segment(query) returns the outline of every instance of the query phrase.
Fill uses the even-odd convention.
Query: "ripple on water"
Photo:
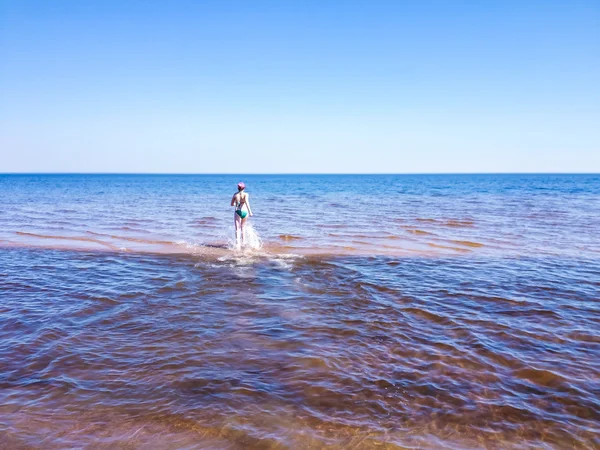
[[[417,258],[340,256],[276,257],[268,253],[230,254],[222,259],[190,255],[123,254],[22,249],[6,249],[0,252],[2,303],[0,307],[0,403],[1,443],[12,448],[67,448],[101,443],[107,447],[204,447],[375,448],[383,446],[485,448],[581,448],[597,446],[600,429],[600,337],[596,326],[600,317],[596,281],[588,275],[600,271],[597,261],[559,258]]]

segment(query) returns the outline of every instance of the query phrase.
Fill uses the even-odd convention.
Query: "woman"
[[[245,185],[242,181],[237,186],[239,191],[232,197],[231,206],[235,206],[234,218],[236,239],[236,246],[240,249],[240,235],[241,237],[241,244],[245,246],[245,225],[247,220],[247,216],[253,216],[249,201],[249,194],[245,192],[244,193]]]

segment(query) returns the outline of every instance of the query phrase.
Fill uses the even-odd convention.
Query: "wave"
[[[120,229],[126,231],[133,232],[146,233],[150,233],[149,231],[139,228],[137,228],[129,226],[123,226],[118,229]]]
[[[191,220],[190,223],[193,225],[202,225],[212,227],[214,227],[218,225],[219,221],[216,217],[208,216],[209,217],[204,217]]]
[[[470,250],[462,248],[449,246],[432,243],[428,243],[427,245],[434,248],[444,249],[448,250],[452,250],[458,252],[470,252]]]
[[[65,240],[67,241],[84,242],[99,244],[99,245],[104,246],[113,250],[119,250],[119,247],[107,242],[96,239],[82,237],[72,236],[41,235],[43,234],[16,231],[17,235],[32,237],[40,239]]]
[[[483,244],[476,242],[460,240],[453,240],[454,243],[466,246],[475,248],[484,247],[484,244]]]
[[[27,241],[15,240],[0,240],[0,247],[9,248],[28,248],[71,251],[89,251],[139,254],[188,256],[205,260],[214,260],[224,257],[235,256],[263,259],[295,257],[311,257],[326,258],[349,257],[366,257],[371,258],[380,256],[385,257],[447,257],[472,252],[468,249],[434,244],[428,246],[441,251],[434,251],[421,248],[410,248],[385,245],[369,246],[363,245],[359,247],[348,245],[340,246],[328,245],[296,246],[274,242],[262,243],[258,250],[248,247],[237,249],[230,243],[193,243],[182,240],[168,244],[155,245],[145,244],[138,246],[123,247],[117,243],[109,243],[98,239],[61,236],[51,236],[18,232],[19,235],[35,238]],[[79,244],[94,244],[89,246]],[[62,244],[54,242],[59,240]]]
[[[416,218],[415,220],[418,222],[432,224],[432,225],[452,227],[461,228],[470,228],[475,226],[475,222],[470,219],[445,219],[423,218]]]
[[[437,256],[449,256],[468,253],[486,246],[482,243],[468,240],[450,240],[435,238],[435,234],[416,229],[412,230],[414,235],[426,237],[422,242],[409,237],[385,234],[376,236],[361,233],[357,234],[345,234],[329,233],[333,240],[325,243],[321,240],[314,240],[294,234],[280,234],[273,240],[264,242],[250,223],[247,227],[247,246],[238,249],[230,236],[223,241],[201,242],[185,239],[167,239],[160,237],[151,238],[146,234],[136,236],[87,230],[80,232],[84,235],[73,232],[74,235],[18,231],[14,234],[27,239],[4,239],[0,244],[6,246],[49,248],[63,248],[76,250],[125,251],[133,253],[181,254],[210,257],[219,257],[235,251],[263,251],[268,254],[276,255],[287,254],[336,256]]]
[[[293,241],[301,240],[305,239],[299,236],[284,234],[281,235],[279,235],[279,239],[283,240],[284,241]]]
[[[140,243],[147,244],[171,245],[176,244],[176,242],[164,240],[155,240],[131,237],[116,235],[101,233],[89,231],[86,231],[87,234],[98,236],[108,237],[114,239]]]
[[[406,229],[407,232],[417,235],[435,235],[435,233],[433,233],[418,229]]]

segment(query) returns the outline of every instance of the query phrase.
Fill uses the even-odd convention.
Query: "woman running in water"
[[[236,243],[237,248],[241,248],[241,245],[245,245],[245,226],[248,214],[251,216],[253,215],[251,209],[249,201],[249,194],[245,192],[244,193],[245,185],[242,181],[238,185],[238,192],[232,197],[231,206],[235,206],[234,221],[235,225]]]

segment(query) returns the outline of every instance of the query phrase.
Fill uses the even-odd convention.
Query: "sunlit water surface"
[[[232,248],[233,212],[228,203],[239,178],[230,176],[0,175],[0,448],[426,448],[599,448],[600,440],[600,177],[592,175],[318,176],[244,176],[254,212],[251,245],[238,252]]]

